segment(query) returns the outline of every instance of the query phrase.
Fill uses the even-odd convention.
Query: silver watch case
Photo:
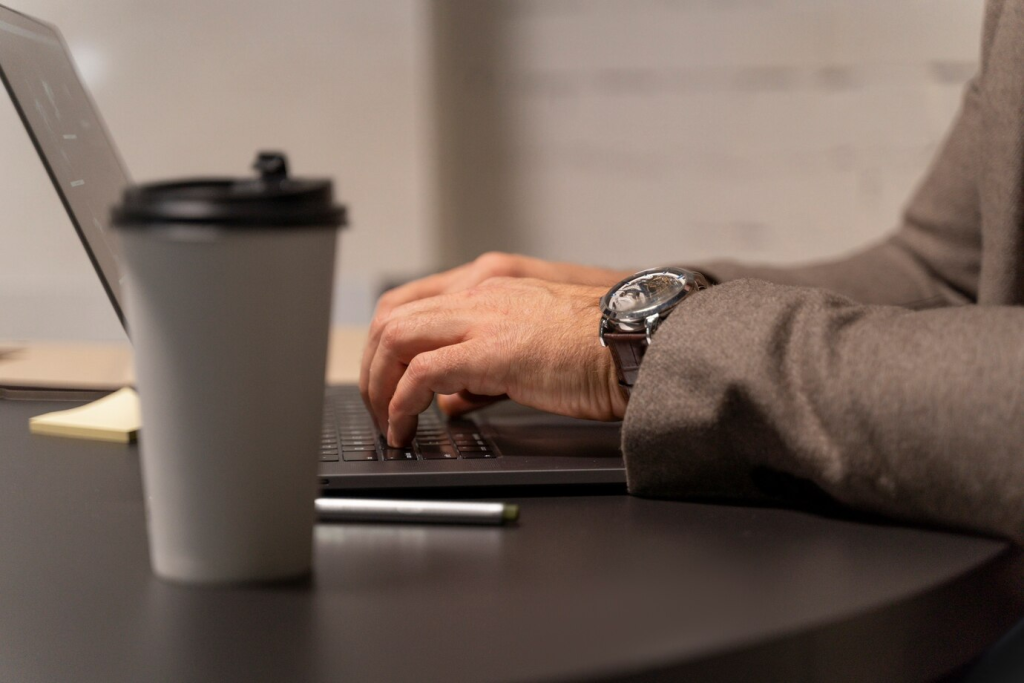
[[[604,336],[606,331],[619,332],[645,332],[646,340],[649,345],[662,319],[682,301],[693,292],[708,288],[708,282],[702,274],[676,267],[664,267],[643,270],[623,280],[614,286],[602,297],[600,304],[602,315],[599,332],[599,336],[602,346],[608,346]],[[611,306],[612,301],[622,288],[655,276],[668,276],[678,281],[682,286],[670,295],[652,300],[649,304],[629,311],[614,310]]]

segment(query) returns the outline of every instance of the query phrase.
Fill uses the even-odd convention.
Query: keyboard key
[[[423,441],[417,440],[417,447],[420,452],[429,450],[431,451],[448,450],[457,451],[453,444],[452,444],[446,440],[437,443],[433,443],[428,441]]]
[[[494,453],[490,451],[482,451],[472,452],[460,451],[460,457],[464,459],[492,459],[496,457]]]
[[[477,453],[490,452],[490,448],[484,445],[466,445],[468,446],[459,445],[458,449],[460,453]]]
[[[386,448],[384,451],[384,459],[389,461],[400,460],[417,460],[415,453],[412,449],[400,448]]]
[[[334,450],[335,451],[321,451],[319,459],[322,462],[335,462],[339,460],[339,456],[338,451]]]
[[[376,450],[342,450],[342,457],[344,461],[372,461],[377,460],[377,455]]]
[[[420,445],[419,451],[422,458],[426,460],[441,459],[454,459],[458,457],[458,452],[452,446],[426,446]]]
[[[478,436],[462,435],[453,435],[452,439],[457,442],[482,442],[485,440],[483,438]]]

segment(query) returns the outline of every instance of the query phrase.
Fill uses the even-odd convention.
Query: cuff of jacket
[[[720,284],[691,296],[662,323],[640,367],[623,422],[622,441],[629,493],[645,497],[733,500],[826,508],[847,508],[851,501],[838,501],[820,482],[843,489],[843,478],[849,465],[823,426],[785,407],[795,400],[787,388],[800,383],[800,378],[784,368],[785,322],[802,306],[808,315],[821,309],[821,299],[843,299],[819,290],[785,287],[754,279],[741,279]],[[844,413],[844,404],[831,406],[832,413]]]
[[[855,508],[876,515],[1003,536],[1024,546],[1023,468],[1019,465],[1019,416],[1024,396],[1014,379],[1021,376],[1024,354],[1006,340],[1020,339],[1024,321],[1018,309],[974,306],[919,312],[888,306],[865,306],[828,292],[743,279],[711,287],[688,298],[661,324],[640,368],[623,421],[622,442],[629,491],[637,496],[777,502],[790,506]]]
[[[729,407],[707,402],[720,378],[709,376],[709,366],[702,360],[710,353],[722,354],[743,353],[743,348],[718,345],[714,352],[708,347],[716,345],[712,331],[721,328],[720,314],[736,285],[726,283],[692,295],[663,321],[641,365],[637,382],[633,388],[623,424],[622,436],[628,488],[633,495],[670,498],[728,498],[759,499],[767,497],[752,471],[751,463],[744,461],[736,449],[715,449],[709,442],[716,439],[715,425],[728,416]],[[710,271],[716,277],[727,273],[723,268]]]

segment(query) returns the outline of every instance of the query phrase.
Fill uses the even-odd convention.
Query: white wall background
[[[733,0],[441,0],[437,13],[442,153],[452,150],[443,169],[448,179],[440,194],[444,227],[452,232],[448,261],[457,262],[498,239],[504,248],[552,257],[627,267],[694,261],[722,255],[773,262],[812,259],[850,249],[894,227],[905,199],[933,154],[958,105],[961,89],[976,67],[983,7],[977,0]]]
[[[430,122],[422,110],[428,65],[424,44],[424,6],[416,0],[309,1],[251,0],[3,0],[19,10],[60,26],[135,180],[194,174],[244,174],[258,147],[288,150],[294,173],[335,177],[341,199],[350,205],[353,226],[342,235],[335,317],[341,321],[367,320],[380,279],[390,272],[421,272],[433,262],[424,187],[422,129]],[[7,97],[2,96],[0,108],[0,337],[58,337],[123,338],[119,325]]]
[[[287,149],[297,173],[333,176],[352,211],[353,227],[343,236],[335,314],[337,321],[367,320],[375,291],[384,280],[464,260],[487,248],[505,248],[555,258],[630,267],[727,255],[772,262],[831,255],[877,237],[896,224],[902,203],[929,161],[958,104],[960,89],[976,66],[982,9],[981,0],[341,0],[90,0],[4,0],[16,8],[61,26],[136,180],[183,174],[243,172],[258,146]],[[0,337],[120,338],[121,331],[10,104],[0,97]]]

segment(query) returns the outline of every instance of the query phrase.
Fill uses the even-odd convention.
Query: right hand
[[[402,305],[430,297],[468,290],[493,277],[533,278],[553,282],[609,288],[635,271],[617,270],[567,263],[552,262],[521,255],[496,252],[489,252],[464,265],[402,285],[383,294],[378,303],[362,359],[359,386],[365,402],[368,398],[368,384],[370,368],[379,343],[381,330],[393,310]],[[457,414],[491,403],[495,399],[478,397],[468,394],[439,397],[440,408],[450,414]]]

